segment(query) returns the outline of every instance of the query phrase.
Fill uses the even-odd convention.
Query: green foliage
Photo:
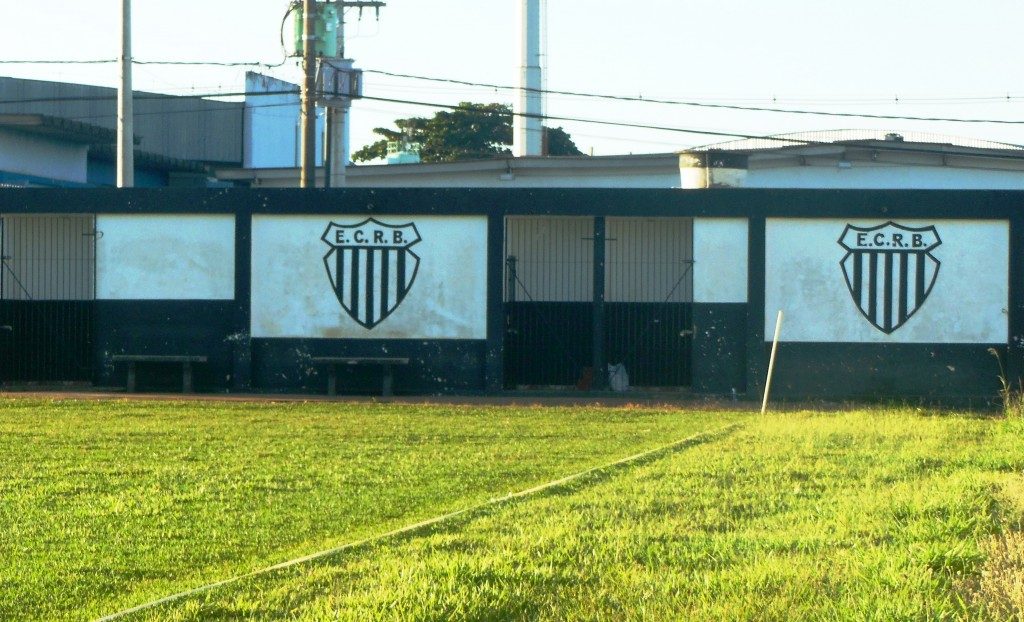
[[[549,155],[583,155],[572,140],[569,134],[561,127],[552,128],[544,127],[545,152]]]
[[[407,140],[421,144],[420,157],[423,162],[448,162],[491,158],[509,154],[512,141],[512,109],[505,104],[482,104],[462,101],[457,107],[449,111],[439,111],[432,117],[415,117],[395,120],[396,129],[377,128],[373,130],[381,139],[356,151],[352,156],[353,161],[366,161],[385,158],[388,141]],[[545,128],[545,132],[549,155],[583,155],[562,127],[552,129]]]

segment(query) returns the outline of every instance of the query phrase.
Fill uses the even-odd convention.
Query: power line
[[[520,116],[537,118],[544,120],[572,122],[621,127],[734,138],[743,138],[773,140],[788,142],[795,142],[790,139],[773,138],[769,136],[710,130],[692,129],[631,123],[545,115],[528,115],[524,113],[509,112],[513,116]],[[117,96],[113,95],[31,98],[16,100],[0,100],[0,106],[7,105],[49,103],[111,101]],[[298,90],[282,90],[280,91],[250,92],[243,91],[199,94],[186,96],[197,99],[214,97],[267,96],[287,94],[296,95]],[[434,108],[459,109],[459,105],[367,96],[361,98],[366,100]],[[135,100],[177,100],[184,96],[149,93],[140,93],[135,96]],[[199,110],[195,112],[219,112],[216,110]]]
[[[371,73],[392,77],[453,84],[472,87],[514,91],[524,90],[543,94],[639,103],[647,103],[753,112],[887,120],[956,123],[984,123],[1008,125],[1024,124],[1024,120],[917,116],[911,115],[896,115],[795,109],[655,98],[545,89],[533,89],[514,86],[408,74],[370,69],[363,69],[364,73]],[[278,63],[255,61],[221,62],[217,61],[155,61],[133,60],[134,65],[172,66],[258,67],[275,68],[286,65],[290,57],[286,56]],[[0,64],[100,64],[117,62],[117,59],[98,59],[94,60],[0,60]],[[948,98],[948,101],[1015,101],[1022,97],[1008,94],[1004,96]],[[921,101],[942,102],[943,98],[928,98]],[[196,95],[200,97],[228,96],[233,94]],[[894,102],[908,102],[914,100],[895,97]]]
[[[527,116],[547,120],[561,121],[619,127],[623,127],[680,133],[756,140],[775,141],[793,146],[817,145],[822,146],[833,146],[838,143],[833,142],[774,135],[752,134],[714,130],[674,127],[579,118],[548,115],[539,115],[514,112],[478,111],[484,114],[510,114],[514,116]],[[458,105],[443,104],[373,97],[364,95],[361,99],[401,104],[450,109],[460,109]],[[889,151],[936,154],[948,154],[948,151],[940,149],[902,146],[897,143],[887,143],[884,148]],[[1007,149],[1019,150],[1016,145],[1007,145]]]
[[[288,61],[290,57],[286,56],[278,63],[260,62],[250,62],[244,61],[230,62],[208,61],[155,61],[133,60],[133,64],[142,65],[177,66],[206,66],[229,67],[234,67],[257,66],[269,68],[277,68],[285,65]]]
[[[50,64],[80,65],[93,64],[106,64],[119,62],[119,59],[104,59],[82,60],[11,60],[0,60],[0,64],[37,64],[41,65]]]
[[[134,100],[178,100],[186,98],[205,99],[216,97],[263,96],[283,95],[287,94],[298,95],[298,88],[288,90],[216,92],[186,95],[177,95],[154,93],[145,93],[135,92]],[[42,103],[90,102],[110,101],[116,99],[116,94],[109,95],[81,96],[60,96],[29,98],[13,100],[0,100],[0,105],[10,105]],[[230,102],[216,102],[216,100],[208,100],[217,103],[232,103]]]
[[[543,121],[559,121],[607,126],[721,137],[773,141],[794,145],[832,145],[832,142],[768,135],[695,128],[689,128],[551,115],[519,113],[512,111],[476,111],[482,114],[493,114],[530,117],[537,118]],[[30,103],[57,103],[75,101],[113,101],[117,96],[112,94],[108,96],[85,96],[34,98],[15,100],[0,100],[0,106]],[[363,95],[360,99],[381,102],[441,109],[458,110],[460,105],[391,98],[378,97]],[[242,91],[199,94],[187,96],[196,99],[215,97],[297,95],[297,89],[253,92]],[[137,100],[179,100],[186,96],[151,93],[136,94]],[[945,153],[943,150],[887,145],[888,150],[924,153]],[[204,109],[195,112],[220,112],[220,110]],[[1005,123],[1024,124],[1024,121],[1006,121]],[[235,102],[216,102],[226,104]]]
[[[533,89],[514,86],[421,76],[369,69],[363,69],[364,73],[371,73],[393,77],[438,82],[500,90],[525,91],[546,94],[632,102],[637,102],[744,111],[826,116],[850,118],[862,118],[886,120],[899,120],[943,122],[1011,124],[1023,124],[1021,120],[974,119],[894,115],[789,109],[691,101],[663,99],[543,89]]]
[[[513,112],[473,111],[485,114],[505,114],[550,121],[562,121],[621,127],[706,135],[737,138],[776,140],[783,140],[787,142],[795,142],[791,139],[784,139],[763,135],[757,135],[709,130],[692,129],[673,127],[580,118]],[[361,99],[391,103],[457,110],[460,106],[456,105],[376,97],[363,95]]]
[[[155,60],[143,60],[133,59],[132,64],[139,65],[182,66],[203,66],[234,67],[257,66],[271,68],[281,67],[287,63],[289,57],[285,56],[282,61],[275,63],[264,61],[177,61]],[[119,62],[119,59],[58,60],[41,60],[18,59],[12,60],[0,60],[0,64],[16,64],[39,65],[60,64],[71,65],[111,64]]]

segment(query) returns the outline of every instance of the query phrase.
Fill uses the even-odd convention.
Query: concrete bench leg
[[[136,373],[135,362],[128,362],[127,375],[127,392],[131,393],[135,392],[136,386]]]
[[[193,378],[191,362],[183,362],[183,393],[193,393]]]
[[[328,395],[333,396],[337,394],[337,372],[335,363],[328,365],[329,370],[328,379]]]
[[[382,395],[386,397],[393,395],[393,376],[391,364],[383,364],[383,386]]]

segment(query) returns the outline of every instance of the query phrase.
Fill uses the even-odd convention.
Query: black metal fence
[[[91,381],[93,305],[95,297],[95,218],[91,215],[0,215],[0,383],[22,382]]]
[[[603,350],[608,364],[624,364],[632,385],[654,387],[678,387],[690,384],[690,350],[692,342],[692,218],[608,218],[605,226],[604,302],[594,300],[594,217],[519,216],[506,218],[505,236],[506,386],[588,386],[593,383],[594,305],[603,305]]]

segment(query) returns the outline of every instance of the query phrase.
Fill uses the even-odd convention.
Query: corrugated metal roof
[[[193,97],[163,95],[136,91],[134,103],[134,132],[140,149],[156,155],[182,160],[240,164],[242,160],[242,133],[243,103],[217,101]],[[40,114],[81,122],[114,130],[116,126],[116,89],[86,85],[0,77],[0,113]]]
[[[1024,146],[972,138],[968,138],[923,132],[898,132],[891,130],[874,130],[841,129],[837,130],[815,131],[778,134],[763,138],[735,140],[705,145],[692,148],[687,151],[746,151],[767,150],[806,145],[841,143],[859,141],[885,141],[887,136],[895,134],[902,137],[902,142],[913,143],[928,143],[980,149],[1017,150],[1024,151]],[[892,143],[899,144],[899,140]]]
[[[0,113],[0,128],[9,129],[25,133],[58,138],[72,142],[86,144],[108,144],[116,141],[116,131],[95,125],[51,116],[35,114],[18,114]]]

